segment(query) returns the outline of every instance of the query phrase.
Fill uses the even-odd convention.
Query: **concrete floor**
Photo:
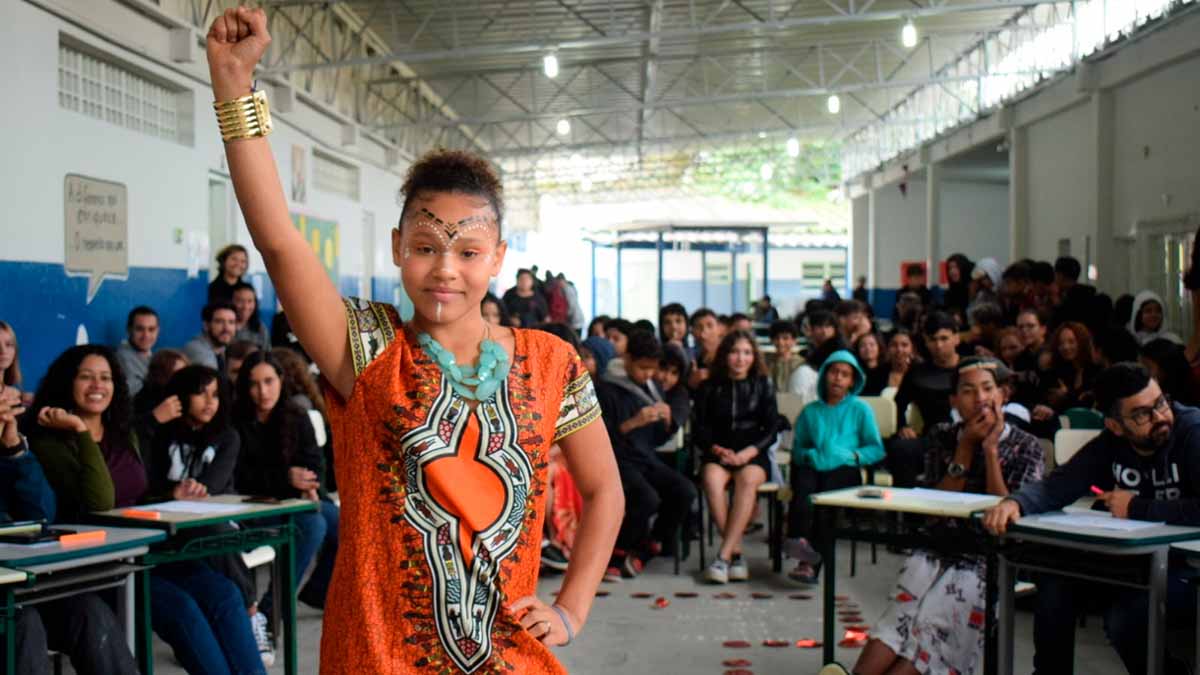
[[[671,559],[654,560],[640,578],[601,586],[609,595],[597,598],[591,619],[575,646],[558,651],[563,664],[575,675],[612,675],[616,673],[665,675],[726,672],[722,660],[742,658],[750,660],[753,674],[815,674],[821,666],[820,649],[774,648],[760,646],[764,639],[796,640],[802,638],[821,638],[820,586],[806,589],[770,572],[763,536],[757,534],[749,547],[752,581],[720,587],[699,584],[695,551],[679,576],[673,576]],[[866,623],[873,623],[884,611],[884,604],[902,560],[880,549],[878,565],[869,564],[869,547],[860,544],[860,564],[857,577],[849,578],[848,547],[839,556],[838,594],[848,595],[860,606]],[[1116,675],[1124,672],[1115,653],[1105,643],[1098,617],[1091,617],[1086,628],[1077,630],[1077,672],[1092,675]],[[299,626],[301,647],[300,673],[317,673],[321,615],[315,611],[301,606]],[[1016,673],[1030,673],[1032,660],[1032,615],[1028,612],[1017,613]],[[156,640],[156,672],[171,675],[182,673],[165,644]],[[670,599],[669,608],[653,609],[653,599],[634,599],[632,593],[647,592]],[[545,576],[538,587],[546,599],[559,587],[561,577]],[[859,650],[839,649],[836,656],[843,665],[852,665]],[[727,649],[721,645],[724,640],[747,640],[754,646],[747,649]],[[789,593],[812,593],[812,600],[789,600]],[[737,594],[735,599],[718,599],[713,596],[722,590]],[[697,598],[676,598],[675,592],[698,591]],[[773,593],[771,599],[751,599],[751,592]],[[283,673],[281,652],[271,674]]]

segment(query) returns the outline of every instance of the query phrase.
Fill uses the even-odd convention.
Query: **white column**
[[[940,236],[940,216],[941,186],[940,167],[936,162],[930,161],[926,168],[926,220],[925,237],[926,249],[925,254],[928,270],[927,282],[931,288],[938,283],[937,264],[939,260]]]
[[[1015,127],[1009,133],[1009,212],[1010,216],[1009,237],[1009,261],[1015,261],[1024,258],[1029,252],[1029,223],[1027,171],[1027,130],[1023,127]]]

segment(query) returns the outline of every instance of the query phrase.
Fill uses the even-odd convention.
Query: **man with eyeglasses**
[[[1095,383],[1096,406],[1105,414],[1105,430],[1041,482],[1026,486],[984,513],[984,527],[1000,535],[1020,516],[1058,510],[1091,493],[1092,485],[1104,491],[1098,500],[1115,517],[1200,527],[1200,411],[1169,401],[1145,368],[1135,363],[1119,363],[1103,371]],[[1034,627],[1034,672],[1041,675],[1073,673],[1074,627],[1078,612],[1101,598],[1107,603],[1104,613],[1105,632],[1130,673],[1145,672],[1145,621],[1148,599],[1146,591],[1076,581],[1053,575],[1039,576]],[[1185,566],[1169,569],[1167,624],[1173,628],[1193,625],[1195,605],[1186,579],[1191,576]],[[1183,672],[1182,665],[1168,660],[1168,673]]]

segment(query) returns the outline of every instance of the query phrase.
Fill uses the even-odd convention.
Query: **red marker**
[[[1090,488],[1091,492],[1097,496],[1103,496],[1105,492],[1093,484]]]

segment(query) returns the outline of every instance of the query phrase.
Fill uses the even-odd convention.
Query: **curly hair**
[[[401,214],[401,224],[409,212],[409,206],[413,199],[419,199],[440,192],[459,193],[486,198],[496,216],[498,230],[503,216],[503,190],[500,179],[492,165],[480,156],[463,151],[441,149],[431,151],[422,156],[410,167],[400,190],[404,198]]]
[[[116,438],[128,438],[131,430],[132,416],[132,405],[124,373],[114,353],[109,347],[101,345],[79,345],[66,350],[49,367],[37,390],[31,410],[25,417],[27,436],[37,427],[36,419],[43,408],[60,408],[71,412],[78,407],[74,397],[74,383],[83,362],[87,357],[98,356],[105,359],[111,371],[113,394],[109,405],[101,415],[101,421],[107,435],[116,433]]]
[[[719,345],[711,366],[711,377],[715,380],[731,380],[728,363],[728,357],[738,341],[745,341],[750,345],[753,355],[753,361],[749,373],[750,377],[759,376],[766,376],[768,372],[763,358],[753,338],[749,333],[742,331],[733,331],[724,337]]]

